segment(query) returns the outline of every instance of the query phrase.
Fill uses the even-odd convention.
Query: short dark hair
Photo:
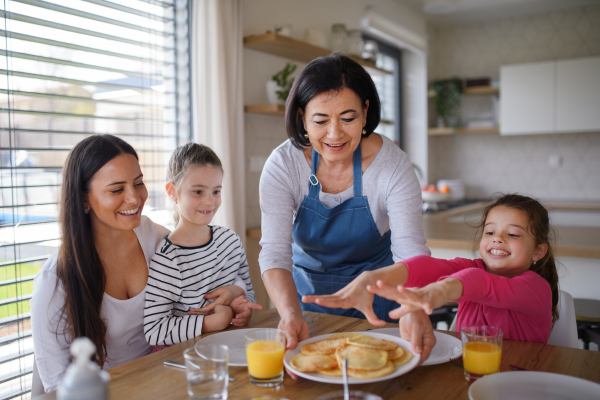
[[[379,124],[381,116],[381,106],[376,87],[371,77],[360,64],[346,56],[335,52],[329,55],[317,58],[310,62],[295,80],[286,103],[286,131],[294,146],[300,149],[310,146],[310,141],[304,137],[305,131],[300,110],[305,111],[306,106],[311,99],[320,94],[332,91],[338,91],[347,88],[355,92],[360,99],[364,107],[369,100],[369,107],[367,113],[366,134],[362,137],[368,137]]]

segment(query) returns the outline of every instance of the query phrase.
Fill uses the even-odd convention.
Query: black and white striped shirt
[[[211,226],[211,239],[204,245],[196,247],[184,247],[174,244],[167,238],[160,242],[150,264],[144,313],[144,330],[146,339],[150,345],[172,345],[201,335],[204,316],[186,314],[190,308],[200,308],[210,303],[203,296],[216,288],[229,285],[237,285],[244,289],[248,301],[255,302],[255,295],[252,288],[248,265],[242,243],[238,235],[230,229],[219,226]]]

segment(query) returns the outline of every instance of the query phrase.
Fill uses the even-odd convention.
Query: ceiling
[[[472,22],[501,19],[530,14],[546,12],[555,10],[596,4],[600,5],[600,0],[455,0],[457,8],[455,12],[441,15],[425,14],[427,21],[434,25],[451,25],[466,22]],[[411,5],[415,7],[415,0],[407,0]]]

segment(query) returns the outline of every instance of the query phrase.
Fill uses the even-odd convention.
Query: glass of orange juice
[[[283,359],[285,351],[285,332],[277,329],[256,329],[251,331],[245,335],[246,351],[250,382],[258,386],[267,387],[276,386],[282,383],[283,379]]]
[[[489,326],[478,325],[476,326],[466,326],[461,329],[461,333],[463,348],[463,356],[464,374],[467,381],[472,382],[483,376],[499,372],[501,359],[503,333],[501,329]]]

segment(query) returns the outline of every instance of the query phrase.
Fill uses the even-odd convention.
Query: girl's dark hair
[[[71,340],[84,336],[90,339],[96,346],[97,351],[94,360],[103,367],[106,357],[106,327],[100,316],[102,302],[105,290],[106,278],[104,268],[95,246],[89,214],[85,214],[86,201],[90,188],[90,182],[97,171],[117,156],[124,153],[133,155],[138,160],[137,154],[131,145],[113,135],[93,135],[79,142],[70,152],[64,165],[59,217],[62,241],[59,251],[57,265],[57,274],[65,293],[65,301],[61,314],[66,314],[67,328]]]
[[[179,190],[179,186],[185,175],[189,166],[204,166],[209,165],[220,168],[223,172],[222,164],[219,158],[214,151],[207,146],[191,142],[177,148],[173,153],[170,159],[167,171],[166,180],[174,185],[177,190]],[[177,226],[180,219],[177,204],[174,208],[174,218],[175,226]]]
[[[367,113],[366,134],[362,137],[368,137],[379,124],[381,111],[380,102],[376,87],[371,77],[362,66],[348,57],[335,52],[330,55],[317,58],[310,62],[295,80],[287,100],[285,113],[286,121],[286,131],[294,146],[300,149],[310,146],[310,141],[304,137],[305,131],[300,110],[305,111],[306,106],[311,99],[320,94],[332,91],[339,91],[346,87],[356,93],[364,107],[369,100],[369,105]]]
[[[548,250],[544,257],[530,266],[529,270],[538,274],[547,281],[550,285],[552,293],[552,324],[554,325],[559,316],[557,308],[559,292],[558,281],[559,281],[553,248],[556,236],[554,229],[550,226],[548,212],[546,208],[538,201],[529,197],[516,194],[506,194],[497,199],[496,201],[485,208],[480,223],[476,226],[477,230],[476,237],[475,248],[479,248],[479,243],[482,237],[486,220],[490,211],[494,208],[500,206],[521,210],[528,216],[529,228],[535,239],[536,245],[545,244],[548,246]]]

